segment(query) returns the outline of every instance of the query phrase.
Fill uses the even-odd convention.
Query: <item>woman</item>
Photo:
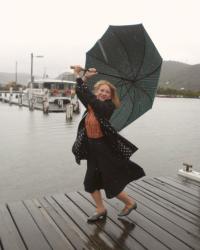
[[[138,149],[135,146],[120,135],[116,131],[109,122],[109,120],[114,111],[120,104],[115,87],[107,81],[103,80],[96,83],[94,87],[94,94],[88,89],[86,83],[88,79],[97,74],[96,69],[92,68],[88,70],[82,78],[80,76],[82,69],[80,66],[73,66],[75,75],[77,76],[76,92],[79,99],[87,109],[79,125],[78,130],[77,137],[72,149],[72,150],[79,165],[81,159],[87,159],[87,169],[84,182],[85,191],[89,192],[94,200],[96,205],[96,212],[88,218],[88,222],[93,222],[101,219],[106,218],[107,212],[102,199],[100,189],[104,189],[107,198],[111,198],[115,197],[122,201],[125,205],[122,211],[117,216],[127,216],[131,211],[137,207],[136,201],[131,198],[123,190],[128,183],[144,176],[145,174],[142,168],[133,162],[129,160],[130,156]]]

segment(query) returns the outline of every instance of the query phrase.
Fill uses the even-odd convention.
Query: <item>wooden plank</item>
[[[17,226],[18,230],[19,230],[24,242],[25,242],[27,248],[31,250],[39,250],[37,249],[47,250],[52,249],[36,224],[31,216],[28,211],[22,203],[23,202],[16,202],[8,204],[8,207]]]
[[[194,188],[198,188],[198,190],[200,186],[200,182],[187,178],[179,175],[175,178],[178,180],[181,180],[185,182],[186,183],[191,184]]]
[[[160,177],[158,178],[153,178],[155,179],[165,183],[168,185],[173,187],[179,190],[184,192],[184,195],[186,195],[191,198],[199,201],[200,197],[200,187],[198,191],[196,190],[192,190],[194,189],[189,188],[182,184],[180,184],[176,182],[175,181],[165,177]]]
[[[177,182],[173,180],[171,180],[165,177],[155,177],[157,178],[153,178],[149,181],[154,181],[156,183],[160,184],[164,187],[165,187],[172,192],[173,191],[175,192],[173,193],[180,195],[180,197],[183,196],[195,201],[194,203],[199,201],[200,195],[198,195],[198,191],[187,187],[184,185]]]
[[[124,228],[119,227],[116,222],[117,220],[117,216],[114,217],[116,217],[114,221],[114,222],[108,218],[106,219],[105,223],[97,222],[96,223],[97,226],[107,234],[115,241],[116,245],[118,245],[119,249],[131,249],[132,246],[135,246],[136,249],[145,249],[142,245],[137,242],[134,238],[130,237],[129,236],[129,231],[135,230],[133,223],[128,226],[130,227],[126,229],[128,230],[124,230]],[[94,213],[95,207],[87,200],[77,193],[72,193],[68,194],[69,198],[78,206],[89,216],[90,214]],[[145,235],[143,235],[143,239],[145,240]]]
[[[159,241],[168,248],[171,249],[185,249],[189,250],[191,248],[175,237],[166,230],[165,230],[164,226],[162,229],[159,224],[155,224],[155,222],[137,211],[135,211],[128,215],[128,218],[139,225],[151,235],[158,241]],[[108,200],[107,202],[111,205],[117,209],[118,209],[119,206],[116,200]],[[140,206],[137,207],[140,208]]]
[[[199,249],[200,243],[200,238],[198,238],[194,235],[188,233],[187,231],[180,227],[178,225],[164,217],[158,213],[149,208],[149,206],[144,206],[139,203],[137,211],[145,217],[152,221],[152,222],[156,224],[178,239],[183,242],[190,247],[192,247],[195,249]],[[133,190],[127,189],[130,196],[134,198],[135,192],[134,194]]]
[[[83,232],[76,226],[70,218],[58,205],[50,196],[44,198],[39,199],[39,201],[54,221],[63,233],[68,239],[74,247],[75,249],[79,250],[86,249],[84,250],[91,249],[95,250],[97,246],[96,246],[90,242]]]
[[[148,196],[146,197],[143,193],[139,191],[135,188],[131,186],[132,187],[127,188],[131,194],[137,201],[139,201],[141,206],[144,206],[148,208],[156,213],[160,214],[162,216],[173,223],[185,230],[188,234],[192,234],[196,236],[196,237],[200,237],[199,234],[199,227],[185,219],[185,217],[178,213],[174,213],[174,210],[172,209],[168,209],[168,207],[166,205],[156,201],[148,198]]]
[[[139,182],[132,182],[129,186],[129,187],[133,187],[135,188],[137,192],[142,193],[142,195],[150,200],[151,200],[160,205],[167,208],[169,210],[173,212],[173,213],[183,217],[186,220],[192,223],[197,226],[199,225],[199,222],[197,221],[197,217],[184,209],[176,205],[156,194],[151,192],[151,190],[149,190],[145,187],[141,186]]]
[[[166,185],[165,183],[155,179],[151,179],[149,180],[145,180],[144,182],[149,184],[159,189],[160,190],[164,191],[164,192],[173,196],[181,200],[187,204],[194,205],[192,206],[198,207],[199,205],[199,200],[196,200],[194,197],[192,200],[191,195],[190,195],[185,194],[182,190],[181,192],[175,188]]]
[[[179,183],[190,189],[198,191],[200,187],[197,186],[192,184],[193,183],[189,182],[188,178],[184,178],[174,177],[175,178],[169,177],[167,176],[166,178],[171,180],[177,183]]]
[[[43,207],[39,204],[37,200],[31,201],[33,200],[25,200],[24,203],[27,209],[28,209],[34,220],[49,243],[53,249],[58,250],[74,249],[73,247],[65,237],[53,221],[48,215]]]
[[[138,213],[137,211],[133,211],[130,215],[124,218],[120,219],[115,219],[116,215],[119,211],[121,204],[117,199],[106,199],[104,198],[105,203],[108,210],[108,213],[109,217],[113,220],[114,219],[117,224],[125,230],[126,230],[127,226],[128,225],[132,224],[139,227],[143,228],[144,231],[152,236],[151,240],[149,241],[149,245],[146,246],[147,249],[162,249],[163,247],[173,249],[175,245],[178,249],[182,249],[189,250],[190,248],[177,239],[167,232],[143,216]],[[83,197],[87,199],[88,199],[93,205],[94,203],[88,193],[83,192],[79,192]],[[131,231],[129,233],[132,237],[136,236],[138,236],[134,234],[135,228]],[[154,243],[158,244],[160,243],[161,248],[154,248]],[[142,244],[144,244],[142,239],[141,237]]]
[[[145,180],[145,183],[147,183],[163,191],[173,195],[175,197],[176,197],[181,200],[191,205],[197,207],[195,208],[199,207],[199,197],[197,197],[191,194],[186,193],[182,191],[181,191],[177,188],[171,187],[173,186],[168,185],[164,182],[154,178],[154,179]],[[200,213],[198,213],[197,216],[200,216]]]
[[[167,200],[173,204],[182,208],[192,214],[198,217],[198,218],[200,217],[199,208],[193,205],[189,204],[174,196],[163,191],[158,188],[153,186],[150,184],[143,181],[141,181],[136,184],[139,185],[145,188],[155,194]]]
[[[93,224],[86,223],[87,219],[87,217],[85,213],[84,213],[76,206],[64,195],[60,194],[57,195],[53,195],[52,197],[62,208],[71,218],[76,224],[88,237],[91,241],[95,242],[97,246],[101,246],[103,250],[104,249],[119,249],[110,237],[107,236],[97,225]]]
[[[24,250],[26,249],[24,244],[16,227],[9,212],[6,207],[6,206],[1,205],[0,208],[0,233],[1,245],[2,249],[11,250],[15,249],[16,250]]]
[[[105,203],[108,210],[108,216],[106,221],[92,223],[87,223],[87,217],[93,213],[95,208],[93,201],[88,193],[82,192],[66,194],[59,194],[38,199],[19,202],[10,203],[7,208],[4,206],[0,206],[0,250],[11,250],[40,249],[44,250],[49,249],[61,250],[68,249],[90,249],[94,250],[99,249],[121,249],[133,249],[140,250],[147,249],[152,250],[157,249],[161,250],[172,249],[182,250],[199,249],[200,244],[199,223],[200,219],[199,186],[195,185],[191,182],[186,185],[183,179],[175,179],[164,177],[157,177],[152,179],[144,178],[130,184],[127,188],[128,194],[137,200],[138,205],[138,209],[125,218],[118,218],[117,214],[122,206],[121,202],[116,199],[106,199],[104,194]]]

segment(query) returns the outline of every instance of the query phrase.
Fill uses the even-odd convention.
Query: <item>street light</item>
[[[31,54],[31,79],[29,93],[29,109],[32,110],[34,109],[33,99],[32,92],[33,83],[34,79],[33,72],[33,59],[34,57],[38,58],[42,58],[45,56],[41,55],[38,55],[34,56],[32,52]]]
[[[18,69],[18,62],[16,60],[15,65],[15,83],[17,86],[17,81],[18,81],[17,77],[18,71],[17,73]]]
[[[33,59],[34,57],[39,58],[43,58],[44,56],[42,55],[38,55],[34,56],[32,52],[31,54],[31,86],[32,84],[34,79],[33,74]]]

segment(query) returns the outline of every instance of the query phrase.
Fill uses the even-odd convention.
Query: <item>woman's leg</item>
[[[115,197],[122,201],[125,205],[125,208],[124,209],[128,208],[126,209],[128,209],[132,207],[136,202],[131,197],[130,198],[126,192],[123,191],[121,192]]]
[[[102,197],[101,194],[102,193],[98,190],[97,190],[92,193],[91,194],[91,195],[95,202],[96,206],[96,211],[97,213],[101,213],[105,211],[106,209],[103,203]]]

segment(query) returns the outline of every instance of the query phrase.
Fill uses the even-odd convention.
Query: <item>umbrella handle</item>
[[[85,71],[89,70],[81,67],[80,67],[81,71],[87,72]],[[70,69],[75,69],[75,66],[70,66]]]
[[[81,71],[85,72],[84,73],[84,75],[86,71],[93,72],[88,69],[80,67]],[[70,66],[70,69],[75,69],[75,66]],[[98,73],[99,73],[99,72],[98,71]]]

